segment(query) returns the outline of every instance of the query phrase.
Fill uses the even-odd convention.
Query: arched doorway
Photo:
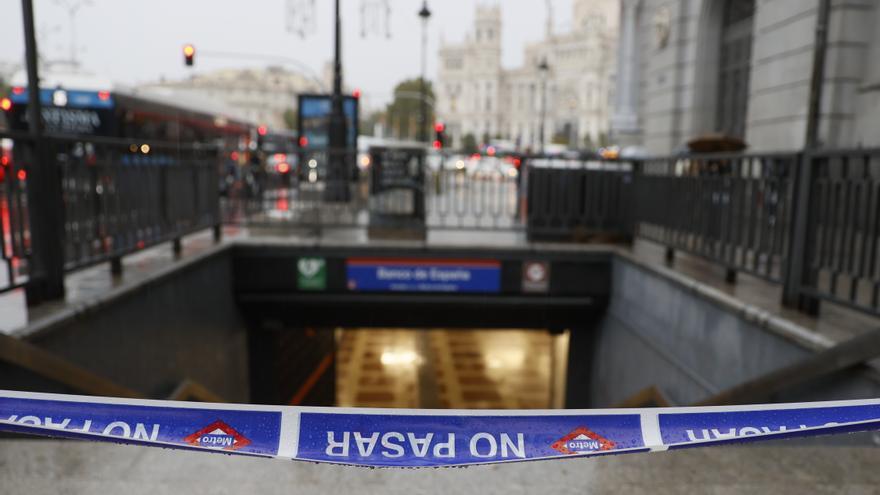
[[[744,138],[745,134],[748,106],[752,40],[755,5],[755,0],[725,0],[722,10],[718,67],[718,80],[715,129],[728,135]]]

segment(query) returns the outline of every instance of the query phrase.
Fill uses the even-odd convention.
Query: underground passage
[[[430,408],[565,408],[684,405],[707,401],[815,355],[808,342],[778,319],[754,311],[716,291],[615,247],[571,246],[560,249],[467,249],[437,246],[405,252],[393,245],[353,249],[342,245],[305,246],[283,242],[265,243],[245,240],[223,244],[94,303],[101,311],[74,309],[64,317],[31,326],[19,345],[30,359],[1,363],[0,387],[59,392],[225,401],[242,403]],[[802,383],[772,385],[756,391],[775,400],[804,400],[823,397],[844,381],[848,395],[871,395],[877,383],[863,369],[848,367]],[[75,371],[81,379],[66,378]]]

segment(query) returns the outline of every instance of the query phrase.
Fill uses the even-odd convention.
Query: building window
[[[718,91],[716,126],[719,131],[731,136],[744,137],[748,105],[752,39],[755,4],[755,0],[726,0],[723,11],[719,62]]]

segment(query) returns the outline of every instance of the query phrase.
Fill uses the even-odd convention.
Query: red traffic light
[[[434,127],[435,131],[439,133],[440,132],[444,132],[445,128],[445,124],[441,122],[437,122]]]
[[[352,94],[354,98],[359,99],[361,96],[361,90],[359,89],[355,89]]]
[[[262,125],[257,128],[257,131],[260,136],[264,136],[267,134],[268,130],[267,126],[263,125]]]
[[[442,144],[441,141],[437,140],[436,140],[434,141],[433,142],[433,148],[436,149],[440,149],[442,148]]]
[[[301,136],[299,139],[299,145],[301,148],[305,148],[308,147],[309,143],[309,141],[307,137],[305,136]]]
[[[186,66],[193,66],[194,60],[195,51],[195,47],[191,44],[186,44],[183,48],[183,52]]]

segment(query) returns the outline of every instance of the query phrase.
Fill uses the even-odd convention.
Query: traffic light
[[[432,146],[436,149],[442,149],[445,145],[445,125],[441,122],[437,122],[434,127],[435,133],[435,138]]]
[[[194,65],[195,47],[191,44],[184,45],[183,50],[185,65],[190,67]]]
[[[264,143],[264,137],[268,134],[268,129],[266,125],[261,125],[257,127],[257,131],[256,142],[257,150],[262,150]]]

